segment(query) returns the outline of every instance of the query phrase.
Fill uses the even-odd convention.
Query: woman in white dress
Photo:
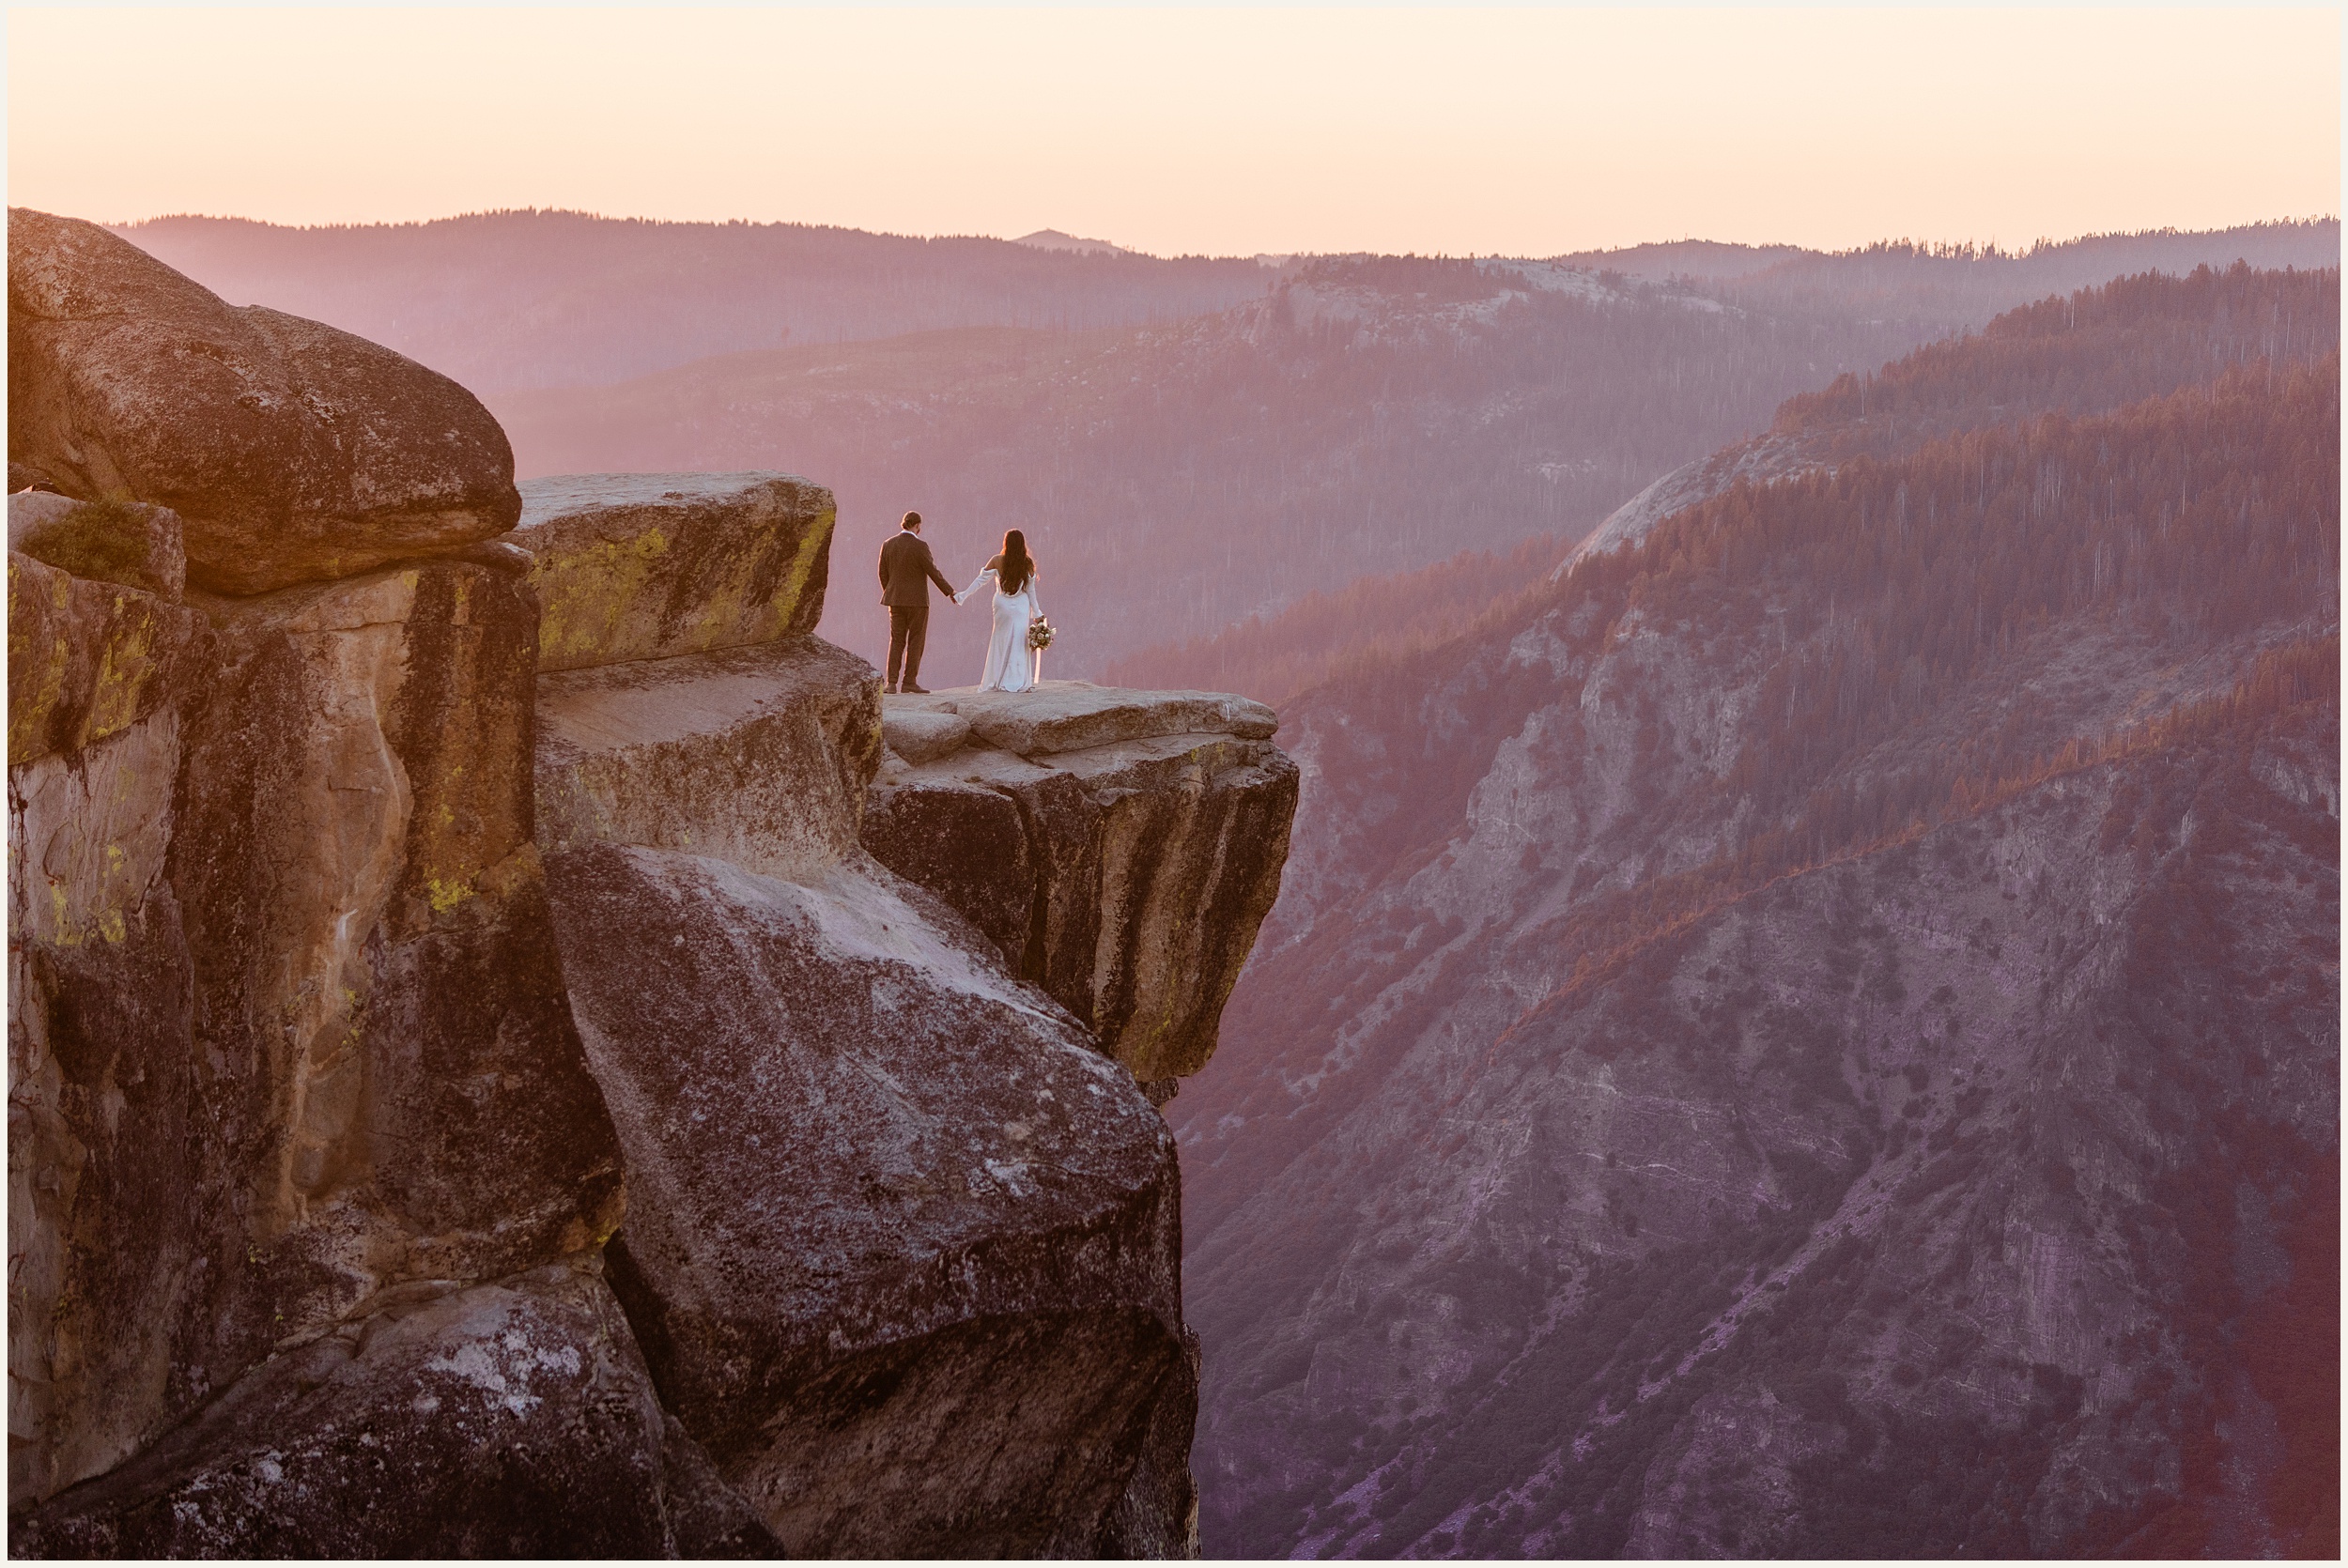
[[[1002,549],[956,598],[960,603],[993,577],[994,587],[992,631],[979,690],[1027,691],[1040,682],[1041,650],[1028,647],[1027,635],[1029,624],[1043,616],[1036,587],[1036,565],[1027,547],[1023,531],[1014,528],[1005,533]]]

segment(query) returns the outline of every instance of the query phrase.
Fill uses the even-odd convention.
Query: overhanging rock
[[[510,445],[481,402],[456,383],[385,347],[325,325],[258,306],[236,307],[97,224],[16,208],[8,211],[9,460],[78,500],[153,502],[175,510],[184,521],[188,576],[203,588],[249,594],[362,573],[397,561],[466,547],[512,527],[518,512]]]
[[[1160,1101],[1212,1056],[1222,1009],[1277,893],[1299,785],[1296,766],[1269,741],[1277,722],[1271,709],[1242,698],[1193,692],[1151,693],[1050,682],[1029,694],[950,692],[887,700],[883,723],[892,752],[874,782],[862,828],[863,843],[881,863],[935,892],[995,943],[1014,973],[1038,984],[1089,1028]],[[950,750],[931,736],[956,720],[969,726],[965,744]]]

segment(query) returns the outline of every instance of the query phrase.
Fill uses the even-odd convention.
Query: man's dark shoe
[[[887,684],[884,688],[885,694],[898,694],[899,690],[898,684]]]
[[[900,689],[903,694],[913,695],[928,695],[927,690],[909,681],[904,684]]]

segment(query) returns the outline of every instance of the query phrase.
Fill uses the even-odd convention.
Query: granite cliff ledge
[[[81,494],[10,497],[10,1525],[15,1555],[372,1556],[1196,1555],[1197,1342],[1182,1319],[1179,1167],[1156,1101],[1211,1052],[1222,1003],[1277,887],[1296,788],[1268,710],[1236,698],[1082,688],[886,710],[871,667],[818,638],[833,500],[791,475],[576,476],[517,488],[495,424],[450,446],[425,429],[466,396],[405,361],[304,322],[239,314],[88,224],[12,213],[11,381],[121,383],[117,432],[61,392],[55,419],[10,430],[12,470]],[[233,353],[272,352],[353,407],[415,409],[331,451],[297,411],[248,429],[209,381],[141,387],[146,327]],[[104,331],[13,319],[50,298],[107,300]],[[231,475],[188,446],[234,424],[251,462]],[[351,510],[345,494],[392,494],[390,511]],[[310,466],[274,475],[273,441]]]
[[[882,864],[934,891],[996,945],[1013,972],[1043,988],[1090,1029],[1160,1105],[1213,1053],[1220,1014],[1277,892],[1298,792],[1297,767],[1271,743],[1278,719],[1266,705],[1226,694],[1135,691],[1050,680],[1026,694],[953,691],[884,699],[882,734],[888,745],[863,822],[862,842]]]

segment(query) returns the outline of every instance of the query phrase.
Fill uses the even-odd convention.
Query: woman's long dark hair
[[[1016,594],[1022,592],[1035,573],[1036,565],[1027,550],[1023,531],[1013,528],[1004,535],[998,578],[1000,589],[1007,595]]]

